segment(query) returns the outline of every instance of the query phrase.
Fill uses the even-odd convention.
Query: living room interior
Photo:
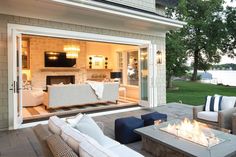
[[[59,38],[43,36],[29,35],[24,34],[22,37],[22,71],[23,89],[22,94],[23,114],[24,122],[45,118],[47,118],[53,115],[63,115],[74,114],[80,112],[92,112],[100,110],[105,110],[138,106],[139,96],[139,65],[140,57],[144,62],[145,56],[139,56],[139,47],[134,45],[128,45],[113,43],[98,42],[74,39]],[[108,96],[109,97],[98,100],[95,90],[91,88],[91,84],[95,84],[97,83],[104,84],[104,92],[104,97]],[[78,92],[79,96],[73,94],[74,92],[70,89],[76,87],[75,92]],[[89,100],[83,100],[85,96]],[[120,85],[111,85],[117,83]]]

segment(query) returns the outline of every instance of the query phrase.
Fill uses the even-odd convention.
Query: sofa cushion
[[[216,96],[207,96],[206,99],[204,109],[204,111],[208,111],[219,112],[217,111],[221,110],[222,106],[221,108],[222,96],[218,95],[214,95]]]
[[[62,132],[61,136],[64,141],[78,154],[80,155],[80,157],[102,157],[117,157],[117,156],[104,147],[103,147],[94,139],[69,126],[65,126],[63,127],[62,128]]]
[[[56,116],[53,116],[49,118],[48,125],[50,131],[51,131],[55,134],[60,135],[61,133],[61,127],[62,127],[66,125],[67,125],[65,121]]]
[[[214,122],[218,122],[218,112],[204,111],[200,111],[202,112],[198,112],[197,116],[200,120],[201,119]]]
[[[54,134],[54,135],[49,136],[47,139],[47,143],[54,157],[78,157],[68,145],[61,139],[59,135]]]
[[[120,143],[106,136],[105,135],[103,141],[102,146],[109,149],[109,148],[120,145]]]
[[[82,141],[84,142],[80,143],[79,148],[80,146],[80,154],[79,152],[80,157],[120,157],[114,153],[108,149],[107,149],[103,147],[97,143],[94,143],[90,141]]]
[[[63,128],[62,126],[62,131],[61,136],[64,141],[78,154],[79,154],[79,146],[81,142],[86,141],[86,137],[84,136],[78,131],[69,126],[64,126]]]
[[[86,115],[84,115],[76,125],[75,128],[84,134],[85,134],[95,139],[96,141],[102,145],[107,141],[104,141],[104,136],[103,132],[100,128],[92,118]]]
[[[236,103],[236,97],[230,96],[223,96],[222,100],[221,105],[222,110],[233,108],[235,107]]]
[[[80,121],[83,116],[83,114],[81,113],[77,114],[76,116],[72,117],[65,118],[67,119],[65,120],[71,127],[75,127],[78,122]]]
[[[120,157],[144,157],[144,156],[135,151],[131,149],[126,146],[122,145],[118,145],[120,146],[116,146],[109,149],[111,151]]]

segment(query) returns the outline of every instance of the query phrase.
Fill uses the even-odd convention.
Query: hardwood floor
[[[23,128],[25,129],[20,129],[12,131],[4,131],[0,132],[0,157],[42,157],[42,151],[38,142],[31,128]],[[191,120],[192,116],[192,106],[183,105],[181,104],[172,103],[170,104],[150,109],[145,109],[145,108],[138,110],[126,112],[107,115],[95,117],[92,117],[97,121],[103,122],[104,126],[104,134],[112,138],[114,138],[114,123],[115,119],[123,117],[134,116],[140,118],[141,115],[147,113],[154,112],[152,111],[157,111],[162,113],[166,113],[168,116],[168,122],[169,120],[178,119],[182,119],[186,117],[190,118]],[[136,142],[134,143],[128,144],[127,146],[142,154],[146,157],[152,157],[151,155],[145,152],[141,149],[141,144],[140,142]]]
[[[67,107],[63,107],[52,109],[46,109],[44,105],[42,105],[31,107],[24,107],[23,110],[23,117],[24,123],[32,122],[35,121],[46,120],[51,116],[56,115],[61,117],[70,116],[74,115],[78,113],[84,113],[101,112],[105,110],[113,110],[130,107],[134,107],[138,106],[138,100],[131,99],[129,98],[125,98],[121,97],[118,101],[118,103],[117,104],[110,102],[105,103],[89,104],[82,105],[76,106]]]

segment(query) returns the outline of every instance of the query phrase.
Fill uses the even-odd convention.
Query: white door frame
[[[112,43],[123,44],[138,45],[136,46],[146,45],[150,45],[152,44],[150,40],[143,40],[130,38],[113,36],[105,35],[90,33],[79,32],[71,31],[56,29],[42,27],[32,26],[13,24],[8,24],[8,78],[8,84],[9,86],[12,82],[13,72],[13,68],[12,64],[13,54],[13,47],[17,45],[11,41],[13,41],[12,38],[13,37],[12,32],[15,31],[19,33],[26,34],[35,35],[39,35],[53,37],[65,38],[76,39],[91,41],[107,42]],[[11,98],[11,92],[8,92],[9,96],[8,102],[9,118],[9,129],[13,129],[14,128],[14,124],[16,120],[16,116],[14,112],[12,111],[14,111],[16,107],[13,102]]]

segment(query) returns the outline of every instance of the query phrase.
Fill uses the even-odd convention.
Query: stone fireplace
[[[46,85],[59,84],[61,83],[66,84],[71,84],[69,83],[74,84],[75,82],[75,76],[73,75],[62,75],[58,76],[46,76]]]

